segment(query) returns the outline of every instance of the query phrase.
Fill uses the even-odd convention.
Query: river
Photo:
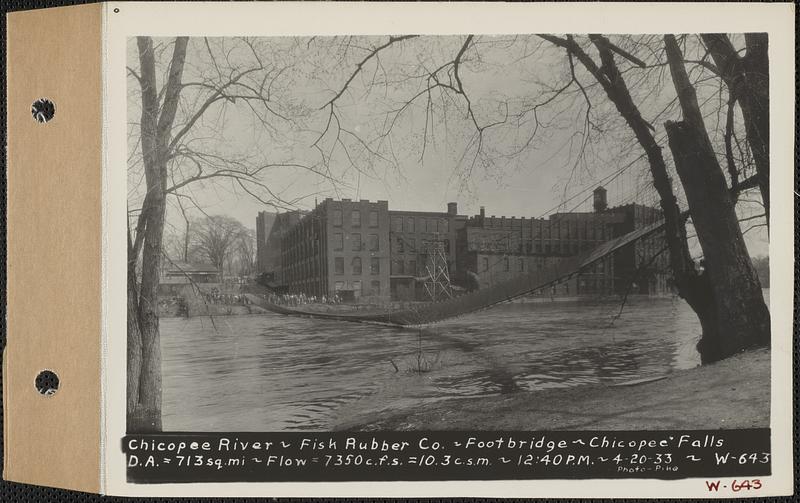
[[[620,317],[618,301],[565,301],[505,304],[419,330],[290,317],[275,314],[161,319],[164,431],[238,431],[331,430],[336,424],[386,408],[418,406],[426,402],[456,397],[475,397],[591,383],[615,383],[655,377],[700,365],[695,347],[700,331],[697,318],[684,302],[677,298],[635,298],[628,301]]]

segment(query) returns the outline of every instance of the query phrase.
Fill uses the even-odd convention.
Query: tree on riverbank
[[[288,92],[294,84],[287,75],[292,63],[278,47],[248,39],[211,40],[204,38],[192,39],[197,60],[187,66],[188,38],[160,39],[137,37],[129,50],[131,63],[128,68],[130,128],[129,193],[137,195],[140,208],[129,208],[128,248],[127,395],[127,429],[132,432],[161,431],[161,353],[157,295],[164,248],[164,231],[168,197],[202,210],[190,189],[194,186],[225,183],[228,191],[238,191],[272,207],[291,207],[292,203],[286,201],[262,179],[267,171],[280,167],[316,172],[314,167],[292,162],[280,148],[287,132],[298,129],[306,110],[294,102]],[[252,128],[267,133],[275,149],[245,156],[225,149],[226,111],[236,110],[252,119]],[[138,124],[133,121],[136,110],[139,116]]]
[[[197,227],[194,243],[194,252],[216,266],[222,277],[226,265],[232,262],[233,256],[241,250],[242,243],[249,238],[248,231],[239,221],[231,217],[219,215],[205,217]],[[228,271],[232,272],[229,266]]]
[[[466,35],[450,50],[437,60],[407,67],[391,82],[407,84],[411,90],[407,96],[394,99],[374,140],[360,140],[375,149],[386,144],[398,122],[421,106],[425,116],[420,158],[435,136],[435,124],[453,129],[453,117],[459,117],[471,132],[460,159],[460,169],[468,179],[479,166],[487,170],[496,169],[496,159],[508,159],[535,145],[538,133],[561,112],[551,110],[559,103],[568,111],[580,110],[579,147],[573,173],[596,137],[612,142],[612,131],[628,131],[628,135],[644,153],[665,220],[665,234],[674,282],[680,296],[694,309],[702,325],[702,337],[698,346],[703,362],[717,361],[750,347],[768,345],[770,336],[769,316],[758,279],[745,246],[736,210],[739,193],[754,186],[760,188],[765,222],[769,218],[769,120],[767,39],[765,34],[746,34],[744,49],[737,50],[727,35],[680,36],[622,36],[614,41],[600,34],[581,38],[541,34],[537,37],[566,52],[568,66],[566,82],[517,101],[504,96],[488,101],[469,87],[471,74],[488,71],[493,50],[521,43],[527,48],[516,63],[542,53],[541,47],[528,48],[530,37],[491,38]],[[357,77],[371,70],[370,64],[383,70],[380,55],[405,44],[413,43],[416,37],[390,37],[385,42],[361,49],[364,55],[325,107],[338,130],[345,130],[336,105]],[[718,149],[711,141],[695,88],[709,81],[718,82],[720,105],[711,118],[725,110],[724,134],[724,149]],[[671,77],[673,99],[649,120],[645,118],[639,104],[660,91],[668,91],[667,78]],[[688,211],[703,253],[704,270],[697,270],[689,248],[684,209]],[[524,130],[522,146],[516,151],[498,152],[493,144],[508,129]],[[687,208],[680,208],[664,151],[668,147],[686,199]],[[738,142],[737,105],[744,125],[744,142]],[[687,46],[704,53],[697,59],[684,56],[683,52]],[[663,130],[652,124],[655,119],[683,117],[681,121],[665,121]],[[613,108],[625,124],[617,128],[609,117]],[[696,79],[690,80],[685,64],[697,66]],[[595,82],[585,82],[581,69]],[[719,159],[724,158],[727,171],[723,171]],[[667,136],[656,137],[656,131],[665,131]],[[582,107],[575,105],[575,99],[585,101]],[[598,109],[607,115],[598,121]],[[734,141],[740,154],[734,155]]]

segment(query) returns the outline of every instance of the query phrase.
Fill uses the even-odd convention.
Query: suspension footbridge
[[[344,313],[318,312],[283,306],[274,304],[256,295],[248,295],[249,300],[255,304],[275,313],[363,323],[373,323],[403,326],[425,325],[477,311],[520,297],[565,281],[585,270],[593,264],[621,249],[649,236],[661,230],[664,226],[663,219],[606,242],[591,250],[562,260],[545,268],[530,271],[510,280],[497,283],[489,287],[469,293],[411,308],[378,313]]]

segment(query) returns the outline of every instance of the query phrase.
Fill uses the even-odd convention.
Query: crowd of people
[[[308,296],[303,293],[297,294],[277,294],[271,293],[263,295],[264,299],[273,304],[294,307],[310,304],[340,304],[342,301],[338,294],[331,296],[321,295],[323,296]]]
[[[228,305],[235,304],[247,305],[249,302],[246,295],[242,295],[226,293],[222,293],[218,288],[214,287],[209,291],[202,291],[201,294],[205,302],[211,304],[224,304]]]

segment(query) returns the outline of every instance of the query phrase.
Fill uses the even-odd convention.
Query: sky
[[[269,96],[265,101],[242,99],[223,100],[210,107],[183,140],[192,155],[177,159],[171,169],[178,181],[195,173],[198,159],[206,172],[230,167],[260,169],[256,184],[239,185],[235,180],[223,178],[194,182],[179,191],[185,206],[193,216],[227,214],[254,228],[257,212],[292,208],[309,209],[326,197],[389,201],[389,209],[445,211],[448,202],[457,202],[460,214],[473,215],[484,205],[488,216],[544,217],[557,211],[591,211],[591,190],[603,184],[611,206],[633,202],[655,206],[659,205],[645,161],[631,134],[589,74],[576,67],[576,82],[556,96],[571,77],[566,54],[533,36],[474,38],[459,62],[458,80],[452,62],[466,41],[466,36],[427,36],[394,43],[368,59],[370,52],[388,41],[388,37],[192,39],[188,46],[181,104],[176,125],[177,131],[220,83],[245,68],[264,67],[239,80],[243,85],[230,94]],[[674,92],[663,67],[642,73],[619,61],[644,117],[652,122],[665,147],[663,121],[681,118],[673,104]],[[136,122],[141,109],[137,82],[129,78],[129,201],[132,208],[141,198],[141,175]],[[704,82],[702,73],[694,73],[710,130],[717,130],[719,84]],[[767,255],[768,245],[765,230],[758,228],[744,234],[751,255]],[[164,76],[171,51],[171,39],[156,39],[157,70]],[[168,213],[168,232],[180,228],[180,214],[173,196]],[[136,42],[129,43],[129,67],[138,68]],[[744,217],[758,213],[758,204],[743,203],[739,211]],[[345,87],[332,108],[326,104]],[[444,84],[427,91],[432,81]],[[687,42],[686,53],[698,49]],[[658,48],[658,40],[645,41]],[[641,55],[643,47],[631,46]]]

